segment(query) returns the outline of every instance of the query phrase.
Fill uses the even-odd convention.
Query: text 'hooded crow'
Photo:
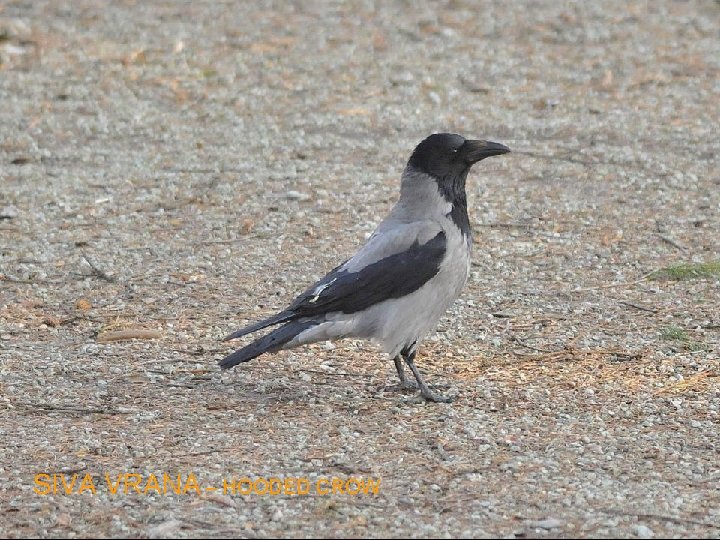
[[[319,341],[347,338],[369,339],[379,343],[393,359],[403,388],[412,386],[405,378],[403,361],[408,365],[424,398],[431,401],[448,402],[448,398],[434,394],[426,385],[414,362],[418,345],[436,325],[441,317],[460,294],[469,276],[472,237],[467,209],[465,185],[469,170],[476,163],[488,157],[509,152],[509,148],[501,144],[479,140],[468,140],[457,134],[432,134],[415,148],[402,175],[400,198],[363,247],[353,256],[297,297],[289,307],[275,315],[233,333],[224,339],[228,341],[271,326],[281,325],[220,361],[221,368],[229,368],[260,355]]]

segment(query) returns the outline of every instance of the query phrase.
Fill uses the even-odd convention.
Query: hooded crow
[[[481,140],[468,140],[457,134],[440,133],[428,136],[414,150],[402,175],[399,200],[359,251],[301,294],[285,310],[233,333],[223,339],[230,340],[273,326],[277,328],[224,358],[219,365],[226,369],[250,360],[260,355],[319,341],[353,338],[374,340],[392,357],[403,389],[414,386],[405,377],[403,362],[411,369],[422,396],[428,401],[449,402],[448,398],[433,393],[425,383],[414,362],[418,346],[460,294],[469,276],[472,239],[465,190],[467,175],[474,164],[488,157],[507,153],[511,150],[502,144]]]

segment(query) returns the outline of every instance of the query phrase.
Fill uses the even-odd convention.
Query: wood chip
[[[238,506],[233,499],[228,496],[224,495],[220,493],[209,493],[204,496],[204,498],[209,501],[215,502],[224,506],[234,508]]]
[[[158,339],[161,337],[161,333],[155,330],[139,329],[126,329],[128,330],[113,331],[102,333],[97,338],[97,342],[107,342],[134,339]]]

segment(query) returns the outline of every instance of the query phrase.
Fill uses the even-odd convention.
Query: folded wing
[[[300,319],[319,318],[329,313],[340,312],[348,314],[358,312],[383,301],[404,296],[417,290],[437,274],[446,252],[446,236],[438,223],[431,221],[398,225],[389,232],[374,235],[355,256],[336,268],[296,298],[288,308],[269,318],[237,331],[224,339],[229,340],[277,324]]]

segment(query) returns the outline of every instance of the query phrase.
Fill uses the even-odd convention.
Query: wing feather
[[[384,244],[377,246],[375,250],[390,253],[353,271],[358,265],[355,257],[334,270],[299,296],[286,310],[296,317],[310,317],[332,312],[355,313],[385,300],[402,297],[418,289],[438,273],[446,250],[446,234],[438,227],[438,232],[431,238],[423,243],[419,241],[417,235],[409,246],[405,245],[403,250],[393,252],[385,244],[393,239],[387,238]],[[361,250],[358,254],[367,261],[375,258],[371,252]]]

